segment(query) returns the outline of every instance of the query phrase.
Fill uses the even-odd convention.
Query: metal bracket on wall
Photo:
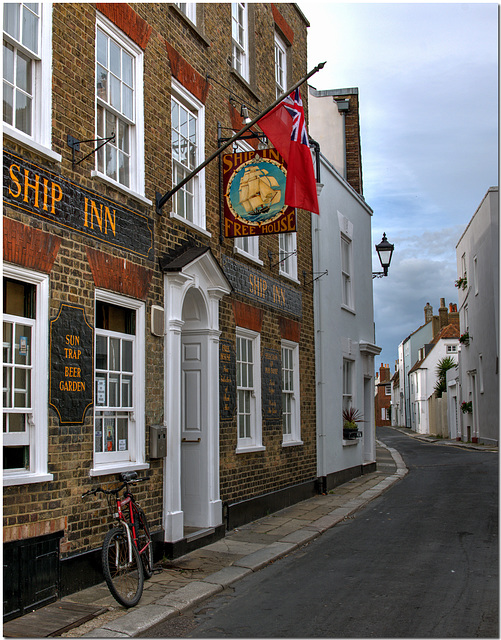
[[[69,134],[67,136],[67,144],[72,150],[72,164],[73,168],[95,153],[106,144],[115,140],[115,133],[112,133],[110,137],[104,138],[100,138],[80,141]],[[99,142],[101,143],[93,150],[76,163],[75,159],[75,153],[80,151],[80,144],[85,143],[91,143],[94,142]]]
[[[312,277],[311,281],[306,282],[306,278],[308,274],[308,272],[307,271],[303,271],[303,286],[305,287],[313,283],[325,275],[328,275],[328,270],[323,271],[325,272],[310,272]]]

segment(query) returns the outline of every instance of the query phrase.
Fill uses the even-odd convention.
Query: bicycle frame
[[[140,555],[145,551],[151,542],[147,542],[143,548],[140,548],[138,544],[138,537],[137,532],[139,523],[137,522],[138,514],[134,499],[127,488],[122,499],[117,494],[117,512],[116,516],[126,527],[129,537],[132,532],[132,539]],[[130,524],[126,519],[123,511],[123,507],[128,507],[128,513],[130,520]]]

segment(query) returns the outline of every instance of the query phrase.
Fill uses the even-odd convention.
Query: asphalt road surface
[[[499,637],[498,614],[498,457],[496,453],[468,450],[452,446],[423,443],[391,429],[378,427],[377,437],[401,453],[409,470],[407,476],[349,520],[336,526],[307,546],[237,583],[196,610],[170,620],[148,632],[148,637],[241,638],[452,638]]]

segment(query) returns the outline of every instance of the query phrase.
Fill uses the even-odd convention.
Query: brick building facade
[[[297,211],[297,233],[233,239],[223,235],[220,162],[211,162],[158,211],[156,200],[218,148],[218,137],[230,136],[242,127],[241,103],[257,114],[306,73],[306,19],[295,4],[200,3],[188,5],[162,4],[11,4],[4,20],[4,92],[4,239],[4,556],[8,579],[4,583],[6,620],[101,579],[98,551],[109,521],[106,505],[98,500],[82,501],[80,495],[95,485],[112,486],[121,471],[134,470],[150,479],[136,490],[155,534],[157,554],[176,555],[205,540],[224,535],[224,530],[316,492],[315,384],[312,286],[305,286],[305,275],[312,272],[310,214]],[[167,453],[162,459],[150,456],[153,425],[166,427]],[[239,151],[256,148],[258,140],[250,139]]]
[[[390,365],[380,365],[379,373],[376,377],[375,386],[376,391],[375,400],[375,426],[391,426],[391,416],[390,412],[391,402],[391,379]]]

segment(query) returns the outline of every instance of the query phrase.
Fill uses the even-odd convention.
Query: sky
[[[458,302],[457,289],[456,244],[489,188],[498,184],[498,5],[493,3],[348,3],[307,1],[298,5],[310,23],[308,34],[308,70],[325,61],[325,67],[310,79],[310,84],[320,90],[358,87],[359,93],[364,197],[374,213],[372,220],[373,245],[380,243],[384,231],[395,248],[388,277],[373,279],[376,344],[383,349],[375,364],[377,371],[381,363],[389,364],[393,374],[399,343],[424,323],[424,306],[428,301],[437,315],[441,297],[447,304]],[[373,271],[382,271],[374,249]]]

